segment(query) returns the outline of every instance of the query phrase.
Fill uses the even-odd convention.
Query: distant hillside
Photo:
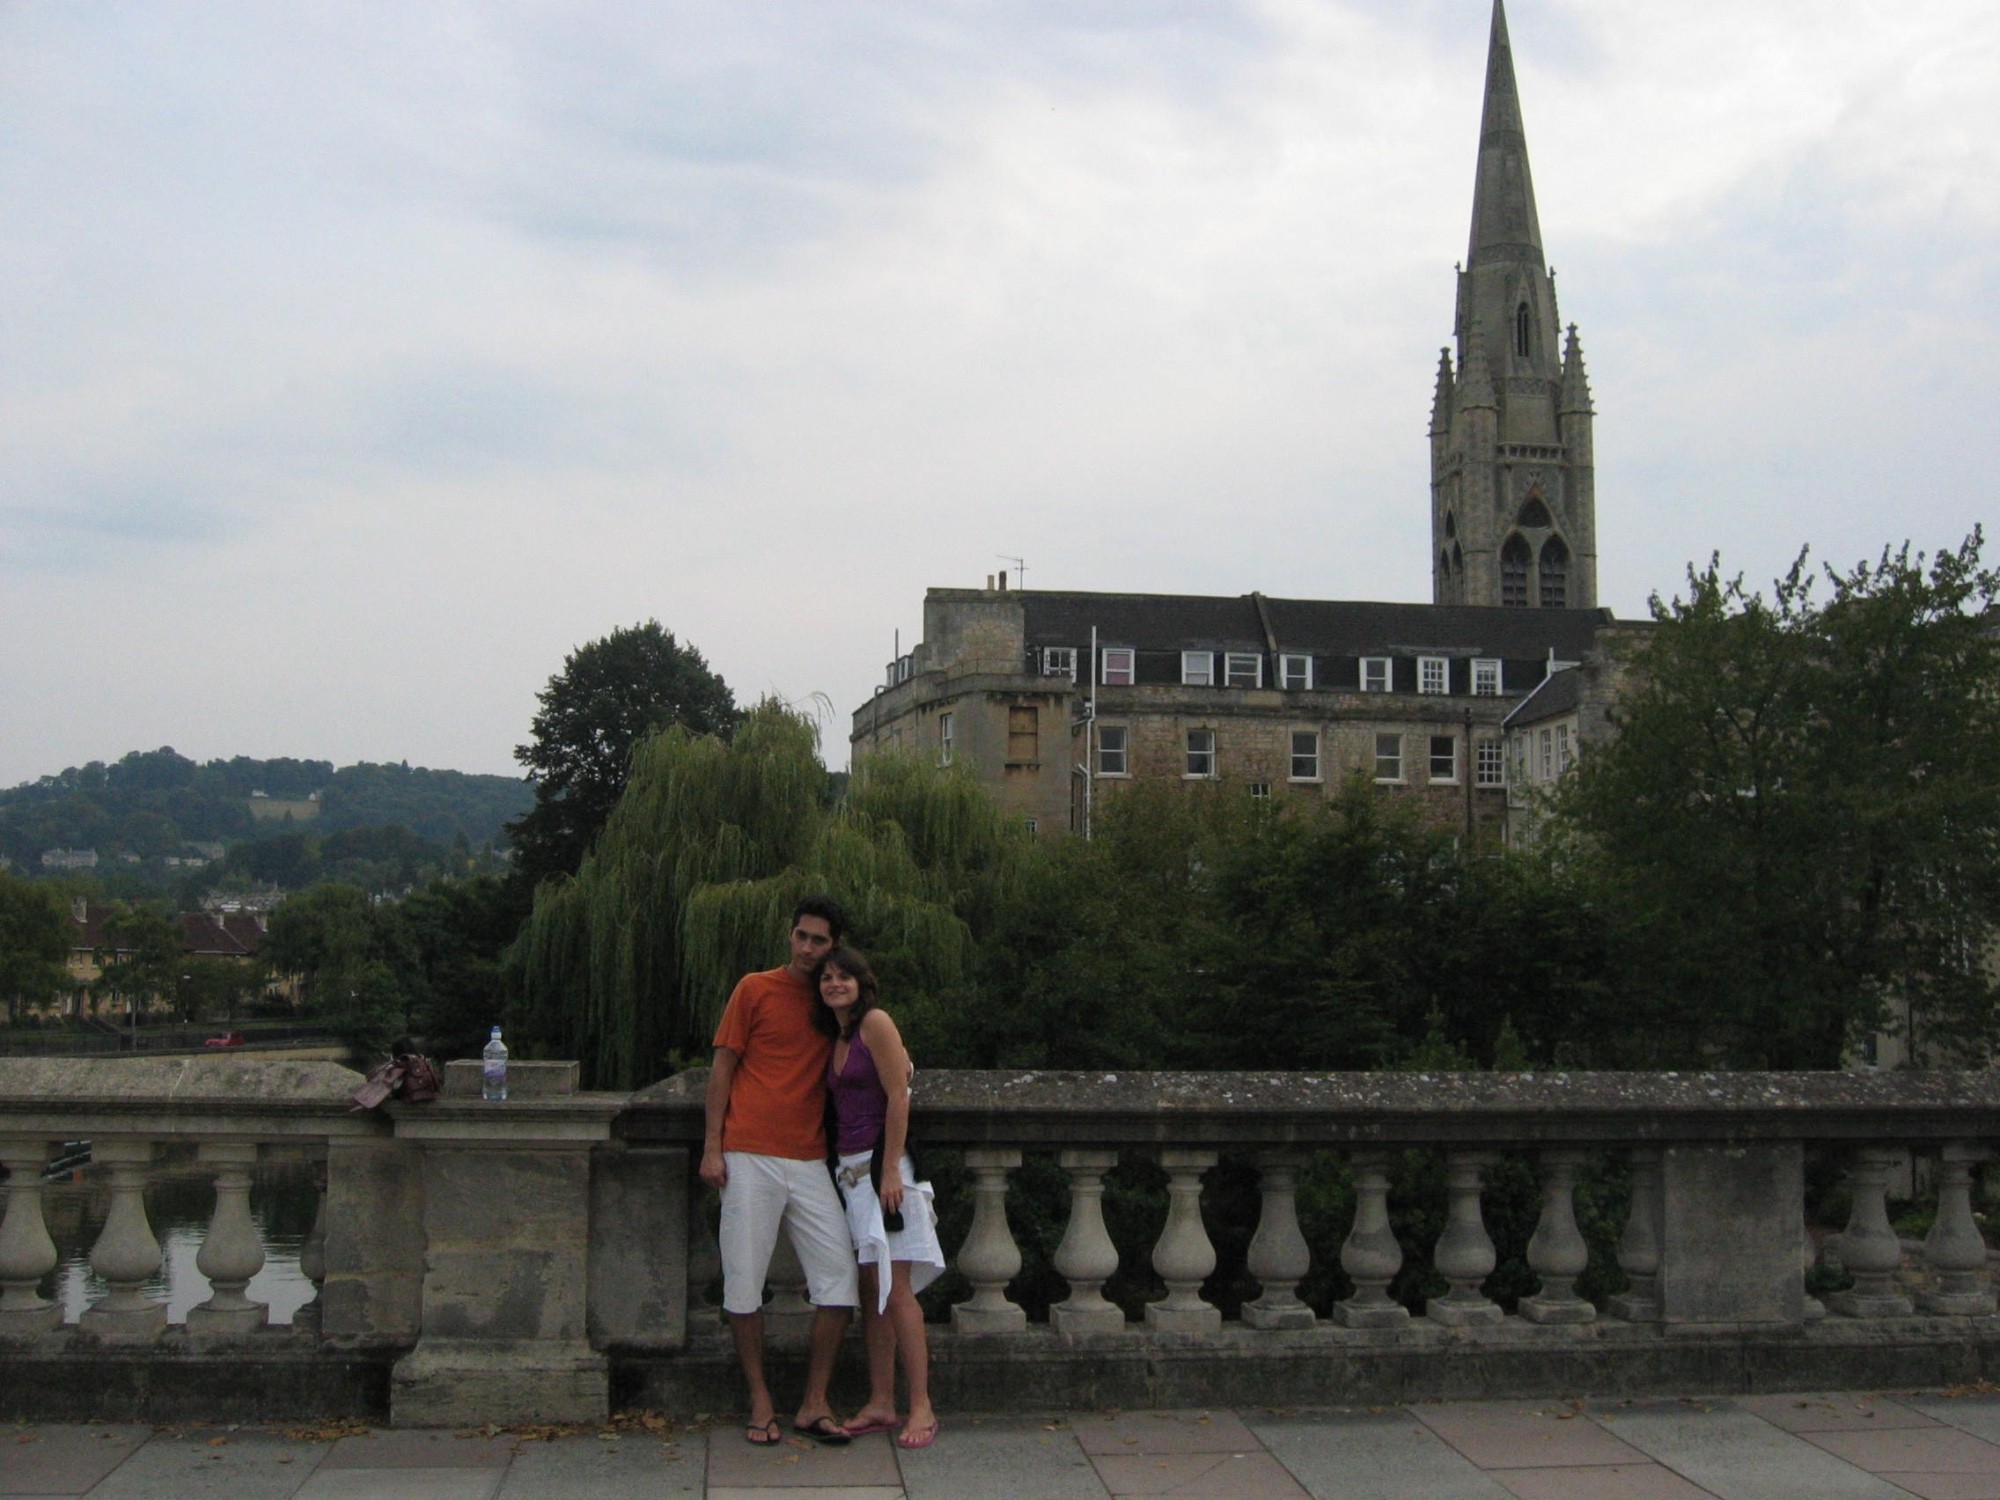
[[[322,833],[365,827],[402,827],[437,845],[449,845],[462,837],[473,850],[504,841],[503,826],[532,806],[532,788],[522,779],[367,762],[336,770],[331,762],[239,757],[199,764],[165,748],[151,752],[132,752],[113,764],[95,762],[0,791],[0,849],[21,873],[40,873],[42,852],[57,848],[96,851],[101,860],[161,860],[188,855],[191,845],[229,844],[279,833],[287,824],[252,819],[252,794],[303,803],[316,798],[319,812],[310,825]]]

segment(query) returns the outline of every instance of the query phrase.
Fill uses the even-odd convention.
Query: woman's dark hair
[[[857,1002],[849,1012],[851,1025],[857,1029],[864,1015],[878,1004],[879,983],[867,959],[859,951],[845,947],[835,947],[822,957],[811,976],[812,1005],[811,1020],[816,1029],[826,1036],[837,1038],[841,1035],[839,1021],[823,999],[820,988],[822,977],[830,966],[856,981],[858,992]]]

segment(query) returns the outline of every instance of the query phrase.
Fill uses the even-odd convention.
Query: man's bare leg
[[[766,1436],[753,1442],[773,1442],[777,1439],[768,1435],[775,1427],[775,1409],[766,1380],[764,1360],[764,1318],[761,1310],[748,1314],[729,1314],[729,1321],[737,1357],[748,1387],[749,1403],[746,1430],[764,1432]]]
[[[833,1420],[828,1390],[840,1346],[848,1325],[852,1310],[845,1307],[817,1307],[810,1331],[808,1367],[805,1392],[795,1420],[798,1426],[806,1427],[821,1419]]]

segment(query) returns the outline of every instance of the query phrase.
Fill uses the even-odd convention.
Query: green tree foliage
[[[812,724],[779,704],[766,702],[753,711],[730,741],[674,727],[644,742],[633,757],[630,785],[575,878],[544,883],[514,951],[519,991],[509,1018],[511,1033],[544,1054],[580,1058],[596,1087],[633,1087],[663,1075],[676,1055],[702,1057],[729,989],[742,973],[783,963],[785,924],[794,901],[813,890],[834,891],[855,916],[857,941],[867,946],[902,1015],[920,1016],[944,1005],[969,976],[975,934],[990,922],[1023,845],[971,779],[886,757],[866,761],[831,809]]]
[[[32,882],[0,869],[0,994],[7,1002],[9,1024],[19,1024],[23,1006],[44,1004],[64,991],[68,982],[65,964],[69,943],[69,923],[59,892],[46,884]]]
[[[101,972],[100,989],[124,1001],[140,1019],[157,1000],[174,1004],[182,971],[184,932],[181,924],[171,911],[156,904],[117,904],[100,924],[101,942],[96,956]]]
[[[1929,560],[1904,549],[1820,580],[1799,560],[1766,599],[1711,565],[1690,575],[1687,598],[1653,602],[1657,626],[1631,658],[1633,688],[1619,710],[1617,740],[1585,757],[1555,807],[1575,863],[1615,916],[1621,1010],[1611,1048],[1629,1066],[1834,1067],[1863,1034],[1886,1021],[1893,1002],[1906,1005],[1917,1044],[1936,1056],[1989,1060],[1996,1039],[1993,946],[2000,923],[2000,644],[1992,611],[2000,578],[1981,565],[1979,534]]]
[[[538,697],[531,742],[515,749],[534,786],[534,806],[509,828],[522,878],[530,887],[551,876],[575,873],[624,789],[634,750],[648,735],[674,724],[696,734],[729,735],[739,717],[732,692],[694,647],[681,644],[655,620],[640,625],[622,628],[574,650]]]

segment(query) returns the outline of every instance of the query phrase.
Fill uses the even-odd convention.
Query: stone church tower
[[[1553,274],[1546,268],[1504,10],[1494,1],[1468,258],[1458,272],[1454,350],[1442,351],[1431,421],[1434,603],[1533,607],[1595,607],[1597,601],[1591,399],[1575,324],[1561,337]]]

